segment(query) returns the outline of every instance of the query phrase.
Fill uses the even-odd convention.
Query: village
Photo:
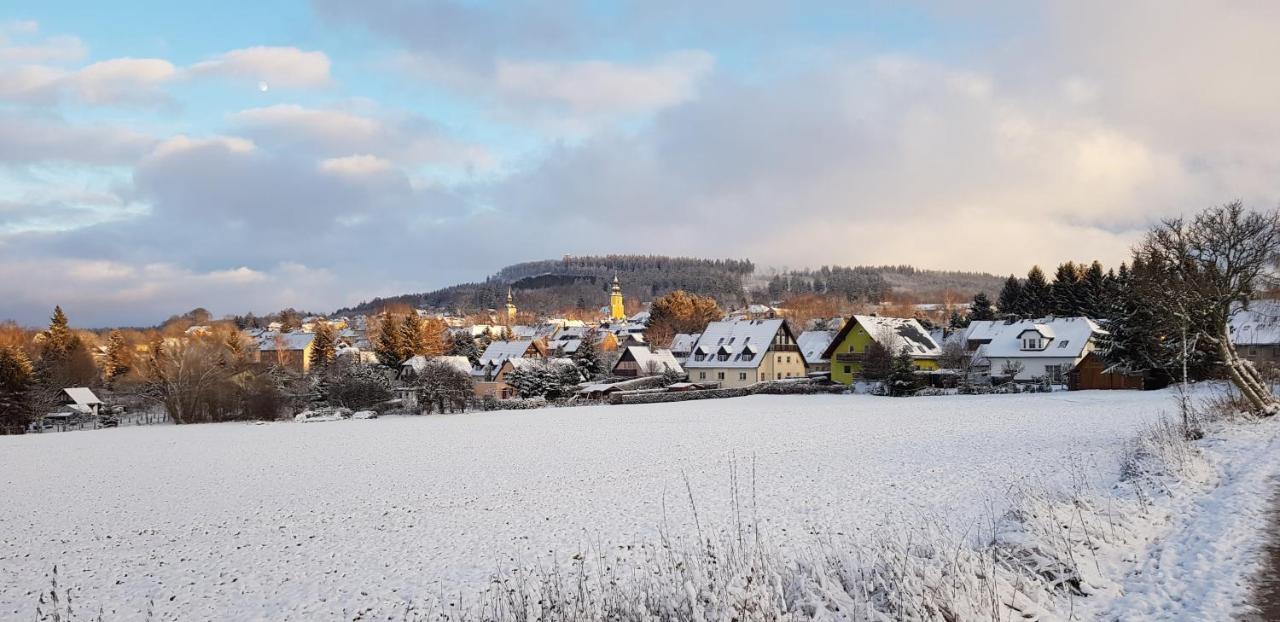
[[[843,305],[860,311],[846,316],[814,317],[837,306],[823,304],[800,313],[781,304],[751,304],[723,313],[714,299],[677,290],[651,301],[628,301],[616,273],[598,311],[557,317],[521,312],[517,290],[508,286],[505,306],[465,315],[424,309],[396,309],[370,315],[301,316],[287,312],[272,320],[238,318],[216,321],[198,313],[145,342],[128,343],[116,330],[77,363],[76,348],[86,349],[58,308],[49,329],[32,334],[30,346],[44,358],[65,359],[64,370],[49,375],[55,379],[83,378],[83,386],[47,386],[26,432],[105,428],[131,424],[291,418],[299,421],[594,404],[636,404],[769,394],[862,393],[895,397],[1074,390],[1152,390],[1169,385],[1178,370],[1128,365],[1113,354],[1125,348],[1107,328],[1127,322],[1116,315],[1120,279],[1129,279],[1127,265],[1106,275],[1096,262],[1091,266],[1064,264],[1050,283],[1036,267],[1023,279],[1009,278],[995,306],[984,291],[965,302]],[[1269,375],[1280,353],[1280,301],[1258,300],[1231,312],[1231,341],[1243,359]],[[1202,363],[1195,365],[1198,378],[1207,377]]]

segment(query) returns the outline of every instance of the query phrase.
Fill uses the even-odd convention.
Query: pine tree
[[[1022,288],[1022,311],[1025,317],[1034,318],[1044,317],[1052,313],[1053,309],[1052,291],[1043,271],[1036,265],[1029,271]]]
[[[29,393],[33,380],[33,366],[24,352],[15,346],[0,346],[0,434],[23,434],[31,419],[31,406]]]
[[[416,315],[412,312],[402,317],[398,329],[400,334],[399,341],[400,349],[397,353],[401,362],[413,356],[425,353],[426,349],[421,323]]]
[[[122,333],[118,330],[112,330],[109,336],[105,361],[103,368],[103,374],[108,386],[112,386],[115,381],[129,372],[132,367],[132,358]]]
[[[905,347],[893,358],[889,376],[885,379],[889,395],[896,397],[913,395],[917,388],[917,378],[915,372],[915,365],[908,349]]]
[[[1053,315],[1064,317],[1076,317],[1083,314],[1084,296],[1081,269],[1073,262],[1069,261],[1058,266],[1050,291],[1052,304],[1050,311]]]
[[[593,379],[605,373],[604,367],[596,341],[597,336],[594,331],[585,333],[578,348],[571,357],[586,378]]]
[[[323,374],[328,366],[334,359],[336,355],[336,331],[333,326],[324,321],[316,322],[310,357],[310,366],[313,374]]]
[[[968,319],[961,315],[958,310],[953,310],[950,315],[948,322],[948,328],[952,330],[958,330],[966,327],[969,323]]]
[[[966,321],[966,324],[973,321],[990,321],[996,319],[995,311],[990,300],[985,292],[980,292],[974,296]]]
[[[1025,316],[1025,305],[1023,299],[1023,286],[1017,277],[1010,275],[1006,281],[998,297],[998,305],[1001,316],[1007,319],[1017,318]]]
[[[41,360],[51,362],[64,360],[72,349],[76,340],[74,333],[70,330],[68,319],[60,306],[56,306],[48,329],[43,333],[44,339],[41,345]]]
[[[473,366],[478,365],[482,352],[475,338],[469,330],[462,330],[453,334],[449,351],[449,354],[453,356],[465,356]]]
[[[382,365],[396,369],[408,356],[400,356],[406,349],[406,342],[404,341],[400,323],[395,315],[388,313],[384,313],[379,317],[378,330],[373,345],[375,353]]]
[[[421,349],[415,353],[430,357],[436,357],[446,355],[453,345],[448,332],[448,325],[444,320],[434,317],[427,317],[419,323],[419,345]]]
[[[1106,308],[1109,293],[1108,288],[1108,278],[1101,263],[1095,260],[1084,273],[1081,287],[1082,293],[1080,314],[1095,319],[1109,318]]]

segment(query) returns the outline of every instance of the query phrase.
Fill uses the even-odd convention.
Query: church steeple
[[[505,308],[506,312],[506,318],[508,323],[514,322],[517,312],[517,308],[514,303],[512,287],[509,287]]]
[[[618,278],[616,271],[612,282],[610,298],[610,320],[621,320],[626,319],[623,296]]]

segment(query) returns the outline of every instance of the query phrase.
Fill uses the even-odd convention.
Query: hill
[[[982,290],[994,296],[1001,286],[1003,278],[985,273],[923,270],[908,266],[827,266],[817,269],[789,270],[768,276],[757,274],[755,264],[745,259],[709,259],[640,255],[578,256],[520,263],[503,268],[483,282],[463,283],[428,292],[377,298],[336,312],[340,314],[371,313],[387,306],[397,305],[465,312],[499,308],[504,304],[508,287],[514,291],[520,310],[548,313],[576,308],[585,311],[598,309],[607,302],[610,283],[616,273],[628,301],[650,301],[667,292],[679,289],[716,298],[724,307],[735,307],[750,302],[776,301],[803,294],[837,295],[851,301],[878,302],[896,297],[921,302],[938,302],[946,295],[960,301]]]

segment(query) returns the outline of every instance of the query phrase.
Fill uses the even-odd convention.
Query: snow
[[[768,396],[641,406],[604,406],[448,416],[394,417],[306,426],[291,423],[137,427],[0,438],[0,618],[29,619],[54,563],[79,604],[135,615],[153,598],[160,612],[179,612],[188,619],[350,619],[359,609],[482,586],[494,568],[569,559],[590,544],[653,541],[665,519],[669,532],[692,529],[686,485],[697,502],[701,525],[728,522],[730,465],[737,461],[740,474],[754,462],[757,513],[775,538],[785,542],[935,519],[966,533],[1006,508],[1002,491],[1025,482],[1054,489],[1072,486],[1072,465],[1084,465],[1104,481],[1115,481],[1124,441],[1173,403],[1170,392],[1112,392],[890,399],[858,395]]]
[[[1150,535],[1154,542],[1141,557],[1142,561],[1123,583],[1122,595],[1112,603],[1104,618],[1113,620],[1158,619],[1204,620],[1211,619],[1239,619],[1244,612],[1241,605],[1247,601],[1271,531],[1271,504],[1280,476],[1280,419],[1240,427],[1202,443],[1212,466],[1208,494],[1173,494],[1162,509],[1162,520],[1157,520]]]

